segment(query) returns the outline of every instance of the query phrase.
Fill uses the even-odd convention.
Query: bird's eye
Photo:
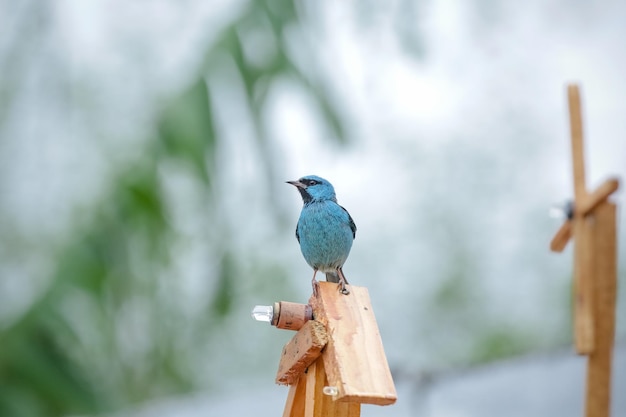
[[[308,183],[309,186],[312,186],[317,184],[319,183],[315,180],[309,180]]]

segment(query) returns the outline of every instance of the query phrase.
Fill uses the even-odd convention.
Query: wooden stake
[[[305,415],[306,387],[306,375],[302,374],[294,385],[291,384],[283,414],[283,417],[302,417]]]
[[[585,177],[584,152],[583,141],[583,131],[580,98],[580,94],[578,86],[571,83],[568,87],[568,99],[570,115],[570,123],[571,139],[573,162],[573,170],[575,197],[576,201],[582,201],[586,198]]]
[[[610,412],[612,352],[614,341],[617,265],[616,206],[606,200],[619,188],[619,181],[614,178],[606,181],[592,193],[588,193],[585,186],[583,135],[579,88],[575,85],[569,85],[568,89],[575,198],[573,218],[566,221],[551,241],[551,250],[560,252],[565,246],[570,237],[574,237],[574,336],[576,349],[581,354],[588,355],[585,412],[586,417],[608,417]]]
[[[588,354],[592,352],[594,339],[593,334],[594,322],[592,302],[593,302],[593,283],[592,283],[593,261],[590,235],[591,231],[589,222],[581,212],[575,208],[573,222],[573,234],[575,243],[574,320],[574,328],[576,349],[579,354]],[[573,84],[568,86],[568,99],[570,115],[570,122],[575,202],[579,204],[587,199],[587,194],[585,182],[585,174],[582,120],[579,87]]]
[[[318,298],[312,297],[310,303],[313,308],[315,319],[325,324],[329,337],[329,341],[322,355],[330,384],[338,389],[337,400],[382,405],[394,404],[397,397],[392,377],[390,372],[367,289],[363,287],[350,286],[350,295],[344,295],[339,292],[335,283],[319,282]]]
[[[324,387],[328,386],[328,382],[324,367],[323,360],[320,358],[308,368],[306,373],[301,375],[296,383],[290,387],[287,402],[283,413],[283,417],[360,417],[360,403],[350,402],[338,402],[331,396],[324,394]]]
[[[594,326],[593,303],[593,244],[592,240],[593,236],[593,219],[590,217],[582,217],[575,220],[574,229],[575,240],[574,289],[574,307],[574,330],[575,346],[578,353],[582,355],[587,355],[593,352],[594,346]]]
[[[314,320],[308,321],[284,348],[277,377],[277,382],[291,384],[283,417],[360,417],[360,403],[383,405],[393,404],[397,397],[392,377],[387,362],[367,289],[363,287],[350,286],[350,293],[345,295],[337,291],[337,283],[320,282],[309,303],[313,311]],[[323,392],[327,385],[331,395]],[[284,309],[274,306],[274,311]]]
[[[594,314],[597,319],[595,325],[594,343],[595,347],[588,360],[586,390],[587,394],[586,417],[606,417],[610,416],[611,380],[611,368],[614,339],[617,271],[616,210],[615,204],[605,201],[594,210],[594,224],[592,237],[595,259],[593,272],[594,282]]]
[[[329,385],[326,373],[325,372],[323,360],[317,360],[308,370],[306,376],[306,402],[307,406],[304,416],[307,417],[360,417],[360,403],[356,402],[343,402],[335,401],[333,397],[323,393],[324,387]]]

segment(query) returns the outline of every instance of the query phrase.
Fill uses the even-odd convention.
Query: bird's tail
[[[328,282],[339,283],[339,277],[337,273],[335,272],[328,272],[324,275],[326,275],[326,281]]]

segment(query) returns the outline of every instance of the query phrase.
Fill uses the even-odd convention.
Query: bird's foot
[[[338,287],[339,291],[344,295],[346,295],[350,294],[350,292],[346,286],[348,285],[347,279],[345,277],[341,268],[338,268],[337,270],[339,278],[339,282]]]

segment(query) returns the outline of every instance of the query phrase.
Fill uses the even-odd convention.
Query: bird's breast
[[[303,208],[298,224],[298,233],[300,237],[300,244],[302,252],[307,262],[313,267],[321,270],[334,268],[342,266],[348,256],[352,245],[353,237],[348,214],[334,202],[311,203]]]

